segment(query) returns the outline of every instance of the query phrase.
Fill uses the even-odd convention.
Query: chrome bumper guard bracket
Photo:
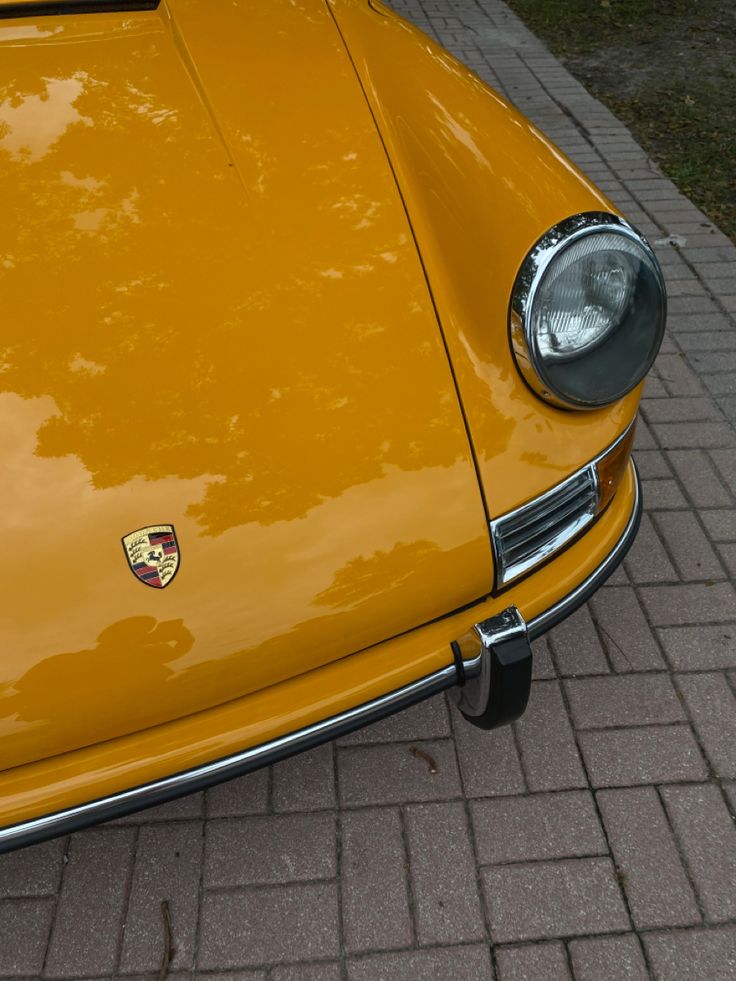
[[[464,682],[453,690],[451,694],[460,710],[470,721],[484,729],[492,729],[509,723],[520,717],[527,705],[530,692],[532,672],[532,654],[526,622],[516,607],[511,606],[495,616],[475,625],[474,630],[480,649],[476,657],[471,660],[462,659]],[[453,647],[456,658],[461,651],[461,646],[456,642]],[[462,646],[467,649],[467,640]]]

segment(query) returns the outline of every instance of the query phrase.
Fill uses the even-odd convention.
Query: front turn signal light
[[[632,450],[636,423],[634,422],[618,441],[602,456],[596,462],[599,490],[598,511],[602,512],[609,504],[622,480],[630,459]]]

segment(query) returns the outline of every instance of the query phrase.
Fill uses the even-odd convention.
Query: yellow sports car
[[[577,608],[615,567],[633,540],[640,512],[639,484],[630,456],[640,386],[664,334],[665,296],[660,270],[648,245],[588,180],[530,123],[456,60],[376,0],[54,0],[0,0],[0,311],[0,541],[0,850],[7,850],[176,797],[262,766],[451,688],[465,717],[488,729],[524,711],[531,678],[530,641]]]

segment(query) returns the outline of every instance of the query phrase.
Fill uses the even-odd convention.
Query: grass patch
[[[636,138],[669,177],[730,237],[736,241],[736,2],[732,0],[506,0],[510,5],[565,63],[570,71],[629,126]]]

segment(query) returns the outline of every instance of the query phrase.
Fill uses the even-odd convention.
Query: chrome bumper
[[[508,610],[475,627],[480,641],[480,653],[468,658],[456,658],[455,663],[388,694],[297,731],[225,758],[119,793],[26,822],[0,828],[0,854],[172,800],[271,764],[382,719],[444,690],[478,680],[489,687],[492,674],[488,666],[494,649],[508,638]],[[620,539],[601,565],[573,591],[543,613],[525,624],[516,608],[510,607],[516,626],[511,662],[519,661],[519,626],[523,625],[526,645],[576,610],[613,572],[625,555],[637,532],[641,514],[641,495],[639,479],[635,470],[635,498],[631,516]],[[510,721],[519,714],[519,693],[517,689],[516,704],[500,704],[500,722]]]

